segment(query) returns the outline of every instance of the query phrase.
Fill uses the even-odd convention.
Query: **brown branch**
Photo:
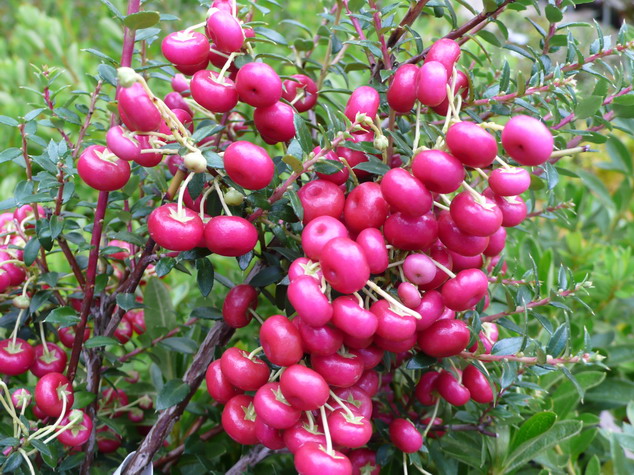
[[[215,346],[224,346],[235,330],[222,322],[217,322],[207,335],[201,345],[183,379],[184,383],[190,388],[186,398],[178,404],[162,411],[152,428],[123,472],[127,475],[139,474],[150,464],[153,457],[162,446],[164,440],[169,434],[177,420],[179,419],[203,380],[207,367],[212,362]]]
[[[574,203],[571,201],[567,201],[554,206],[547,207],[530,213],[525,216],[528,218],[540,216],[544,214],[553,212],[562,209],[567,209],[574,208]]]
[[[78,283],[81,287],[85,287],[85,280],[81,270],[66,240],[62,235],[58,239],[58,243],[72,270]]]
[[[269,449],[259,444],[249,451],[249,453],[241,457],[236,464],[227,471],[225,475],[240,475],[246,472],[248,468],[252,467],[270,455],[272,451]]]
[[[544,358],[510,355],[506,355],[480,354],[463,351],[457,355],[463,358],[487,362],[512,361],[530,365],[535,364],[547,364],[552,365],[569,364],[581,362],[589,363],[592,359],[590,354],[586,353],[578,357],[555,358],[548,356]]]
[[[87,114],[79,132],[78,139],[77,143],[74,149],[72,157],[75,159],[77,158],[81,149],[81,145],[92,119],[92,117],[96,109],[96,104],[103,82],[99,80],[91,96],[91,100]]]

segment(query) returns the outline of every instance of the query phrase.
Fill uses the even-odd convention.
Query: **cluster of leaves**
[[[461,67],[470,77],[471,89],[464,110],[475,122],[524,112],[546,118],[561,132],[556,137],[558,149],[589,142],[600,151],[587,159],[577,156],[546,165],[534,179],[527,204],[537,216],[512,233],[505,258],[510,275],[523,276],[518,286],[497,287],[489,310],[469,315],[476,326],[481,317],[502,312],[512,313],[498,321],[503,333],[492,354],[503,356],[520,352],[540,358],[538,366],[526,368],[512,361],[490,367],[491,377],[500,387],[500,402],[484,414],[473,404],[456,413],[439,413],[447,425],[481,425],[485,419],[496,421],[485,429],[497,433],[495,439],[480,431],[450,431],[410,460],[415,465],[433,463],[438,473],[527,470],[529,462],[548,471],[632,473],[632,465],[624,450],[634,448],[631,425],[634,394],[634,344],[630,341],[634,263],[629,246],[634,237],[631,225],[634,117],[632,28],[606,34],[596,22],[569,21],[562,11],[587,1],[485,1],[488,12],[501,11],[465,36]],[[229,285],[251,272],[251,284],[262,290],[260,310],[265,315],[290,308],[285,297],[285,268],[302,250],[289,235],[301,229],[302,206],[292,190],[272,206],[266,201],[282,175],[300,167],[313,145],[313,134],[330,141],[346,125],[339,112],[352,88],[370,82],[382,93],[394,68],[378,68],[384,59],[381,38],[385,38],[398,61],[408,62],[423,54],[433,39],[459,29],[466,19],[479,15],[466,1],[423,1],[418,21],[404,26],[400,37],[394,33],[411,5],[400,1],[374,8],[375,2],[345,1],[347,8],[269,1],[252,3],[258,55],[284,74],[305,73],[323,80],[320,103],[310,123],[296,122],[298,134],[284,153],[276,153],[277,178],[267,190],[250,194],[245,208],[266,210],[268,221],[291,223],[268,229],[276,243],[232,262],[196,252],[160,258],[142,293],[148,332],[124,346],[110,336],[93,336],[84,348],[102,351],[108,368],[103,374],[104,383],[114,386],[132,370],[148,376],[128,391],[133,395],[152,394],[158,412],[182,402],[190,391],[182,378],[212,322],[219,319],[224,290],[213,282]],[[96,195],[76,180],[75,145],[84,130],[84,145],[103,142],[114,103],[121,25],[137,29],[136,48],[148,51],[132,65],[157,83],[157,91],[167,91],[173,69],[165,64],[157,48],[162,31],[171,31],[176,16],[148,11],[126,17],[124,3],[103,0],[99,7],[82,12],[100,26],[100,40],[78,41],[87,32],[64,11],[21,5],[11,17],[17,25],[7,40],[0,40],[1,65],[0,98],[10,98],[0,118],[0,163],[10,171],[2,180],[1,210],[36,202],[54,210],[48,219],[40,219],[25,249],[25,264],[39,267],[38,283],[60,290],[64,297],[81,297],[81,289],[63,278],[73,272],[59,244],[69,245],[81,270],[87,267]],[[223,473],[241,456],[241,449],[222,433],[202,440],[188,431],[202,417],[201,433],[207,434],[219,421],[219,411],[200,390],[170,435],[170,448],[185,446],[175,470]],[[110,195],[105,225],[105,237],[129,242],[139,251],[146,244],[144,219],[167,189],[169,176],[164,171],[137,167],[126,188]],[[55,328],[76,324],[79,314],[59,300],[54,290],[40,289],[33,295],[28,315]],[[105,417],[99,420],[124,437],[122,453],[99,458],[98,468],[114,468],[142,440],[132,425]],[[546,356],[567,356],[594,350],[607,355],[608,377],[599,364],[563,369],[544,364]],[[395,150],[406,160],[412,155],[414,121],[400,116],[391,134]],[[84,460],[81,453],[60,461],[61,447],[56,443],[37,448],[52,470],[72,472]],[[110,296],[122,277],[105,259],[95,283],[95,295]],[[412,393],[413,378],[430,364],[425,358],[412,359],[399,391]],[[422,120],[423,143],[434,143],[443,124],[431,113]],[[277,454],[255,470],[262,473],[282,472],[293,464],[288,456]],[[173,1],[160,8],[180,14],[180,22],[197,23],[204,15],[203,7],[188,13]],[[387,445],[378,452],[386,473],[396,473],[401,459]],[[12,328],[19,312],[3,302],[0,328]],[[253,328],[236,331],[234,344],[248,346],[255,338]],[[120,293],[113,298],[124,311],[137,307],[133,294]],[[589,278],[594,286],[585,295],[561,298]],[[222,131],[211,121],[196,123],[199,137]],[[77,393],[75,407],[87,407],[96,396],[86,391]],[[370,161],[363,169],[379,176],[388,169],[381,161]],[[23,139],[33,167],[32,180],[26,178]],[[193,198],[203,190],[198,178],[188,185]],[[7,423],[0,445],[13,446]],[[220,204],[210,196],[209,214],[219,214]],[[213,153],[206,154],[210,166],[221,166],[221,159]],[[135,348],[144,350],[141,357],[121,358]],[[104,258],[120,249],[102,246],[100,256]],[[599,416],[606,409],[613,421],[607,426]],[[546,298],[549,304],[529,309],[528,304]],[[42,62],[42,43],[53,53]],[[368,154],[379,152],[367,144],[358,147]],[[20,457],[14,457],[15,471],[23,470]],[[22,336],[34,337],[29,327],[22,328]],[[157,415],[149,415],[146,421],[151,426]],[[175,328],[179,333],[165,338]]]

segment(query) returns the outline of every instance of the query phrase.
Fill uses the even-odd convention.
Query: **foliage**
[[[158,471],[225,473],[248,452],[218,429],[221,408],[185,374],[199,362],[199,348],[221,327],[223,298],[232,284],[248,281],[260,291],[258,314],[294,313],[286,297],[288,265],[303,252],[296,238],[301,232],[302,208],[295,191],[284,182],[298,167],[307,182],[313,145],[330,146],[351,124],[341,113],[352,90],[368,83],[384,94],[397,64],[420,62],[434,40],[447,35],[463,43],[459,68],[469,75],[470,89],[462,108],[462,118],[504,124],[512,115],[525,114],[543,118],[555,135],[556,149],[586,148],[534,168],[531,187],[525,196],[531,218],[510,231],[503,261],[492,270],[491,305],[466,313],[476,335],[487,316],[499,323],[500,337],[485,368],[499,391],[493,406],[470,403],[458,410],[446,403],[439,406],[445,437],[426,440],[422,450],[407,457],[408,465],[439,473],[632,473],[632,422],[634,414],[634,344],[631,338],[634,309],[634,259],[631,254],[634,132],[634,30],[624,25],[619,32],[606,31],[596,22],[569,20],[571,11],[584,0],[487,0],[481,12],[465,1],[312,3],[241,2],[239,13],[256,32],[250,53],[238,59],[240,65],[260,57],[284,78],[302,72],[320,84],[319,106],[294,123],[298,133],[288,146],[267,146],[277,169],[273,182],[262,191],[246,192],[225,177],[220,186],[246,193],[246,201],[230,210],[240,216],[264,213],[259,221],[260,241],[252,254],[232,259],[200,249],[171,254],[148,247],[147,217],[177,181],[165,168],[133,166],[132,178],[123,189],[109,193],[101,243],[93,244],[98,196],[77,176],[76,159],[87,145],[103,143],[113,115],[124,26],[138,26],[132,68],[143,74],[158,98],[169,92],[174,69],[160,54],[162,36],[203,20],[208,6],[179,1],[143,3],[144,12],[160,11],[160,16],[126,16],[123,0],[60,8],[49,0],[32,5],[12,0],[0,10],[0,22],[13,27],[0,42],[0,162],[6,171],[0,182],[0,209],[5,210],[36,203],[47,208],[20,242],[29,274],[30,303],[18,337],[38,341],[40,323],[50,341],[57,341],[59,328],[74,325],[89,312],[94,334],[86,341],[75,379],[75,407],[96,410],[95,397],[104,387],[125,388],[131,402],[150,395],[156,409],[144,411],[144,427],[160,426],[162,415],[184,403],[185,411],[168,432],[166,448],[154,443]],[[75,472],[91,463],[94,473],[111,472],[145,439],[134,423],[105,412],[97,420],[124,439],[121,448],[111,454],[72,454],[56,441],[26,447],[42,455],[38,472]],[[412,112],[382,126],[393,150],[407,163],[415,148],[416,117]],[[143,308],[148,331],[123,344],[112,336],[123,313],[138,306]],[[397,398],[413,393],[413,385],[430,366],[429,358],[416,356],[398,374],[392,387]],[[383,473],[398,473],[404,460],[388,441],[386,425],[379,422],[377,443],[373,443]],[[0,336],[8,337],[22,312],[11,301],[23,291],[15,287],[1,296]],[[425,110],[421,122],[421,145],[432,146],[443,133],[444,118]],[[251,469],[256,473],[291,473],[292,456],[277,452]],[[225,133],[220,114],[196,119],[197,138]],[[231,345],[253,350],[259,330],[252,325],[234,332]],[[29,473],[24,457],[17,450],[0,458],[5,472]],[[0,430],[2,447],[21,447],[6,416]],[[109,257],[120,249],[107,243],[115,239],[131,244],[134,255],[121,262]],[[206,211],[215,216],[223,213],[219,198],[211,193]],[[32,390],[37,378],[27,373],[10,381]],[[379,159],[364,166],[376,178],[388,169]],[[217,147],[206,156],[211,170],[223,168]],[[194,178],[187,188],[193,197],[201,193],[204,178]],[[243,139],[264,145],[250,121]],[[95,300],[80,283],[90,279],[92,261]],[[207,358],[221,356],[221,344],[209,346]],[[369,143],[358,147],[369,155],[382,152]],[[416,415],[429,417],[430,409],[415,404]],[[236,109],[250,119],[252,108],[242,104]],[[73,299],[85,302],[85,312],[73,309]],[[141,376],[139,382],[129,382],[133,372]],[[381,368],[393,363],[387,355]]]

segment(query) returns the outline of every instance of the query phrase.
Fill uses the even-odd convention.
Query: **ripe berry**
[[[350,296],[342,296],[335,299],[332,304],[333,311],[332,322],[335,326],[348,334],[361,338],[371,337],[375,333],[378,326],[378,320],[375,314],[367,310],[359,305],[359,301],[354,297]]]
[[[372,426],[368,418],[354,410],[350,410],[354,415],[349,414],[341,408],[337,408],[328,415],[327,420],[333,443],[349,448],[357,448],[366,445],[369,441],[372,435]]]
[[[418,334],[418,345],[425,354],[438,358],[442,358],[456,355],[465,349],[470,339],[470,332],[468,327],[462,320],[451,320],[443,319],[437,321],[428,328]]]
[[[314,81],[308,76],[300,74],[289,76],[295,80],[288,79],[283,82],[283,93],[282,97],[286,100],[293,103],[293,105],[298,112],[304,112],[312,108],[316,103],[318,98],[317,87]],[[304,95],[299,99],[294,101],[298,95]]]
[[[487,294],[488,288],[488,278],[480,269],[467,269],[459,271],[456,277],[449,280],[443,285],[442,292],[443,301],[446,307],[452,310],[459,311],[463,311],[473,308]]]
[[[419,291],[417,287],[413,284],[409,282],[402,282],[398,285],[397,292],[400,300],[406,307],[414,309],[420,305],[421,301],[421,296]]]
[[[416,92],[418,100],[424,105],[429,106],[437,106],[443,102],[447,97],[447,84],[450,72],[445,68],[443,64],[437,61],[426,61],[419,70],[416,83]]]
[[[402,266],[405,277],[412,283],[418,285],[423,285],[432,281],[435,277],[437,268],[429,256],[422,254],[410,254],[405,259]]]
[[[123,160],[130,161],[134,160],[139,157],[141,151],[141,147],[137,136],[123,128],[124,127],[118,125],[110,128],[106,135],[106,140],[107,148],[119,158]]]
[[[379,475],[381,467],[378,464],[376,460],[376,453],[369,449],[362,448],[349,451],[347,455],[352,465],[352,475]]]
[[[446,136],[446,143],[452,155],[462,162],[465,166],[483,168],[489,166],[494,160],[497,154],[497,143],[495,137],[481,127],[471,122],[464,121],[456,123],[449,127]]]
[[[280,383],[272,382],[264,385],[258,389],[254,397],[254,406],[257,417],[262,419],[268,425],[276,429],[287,429],[293,426],[299,419],[302,413],[300,410],[290,405],[283,395],[280,388]]]
[[[214,400],[221,404],[225,404],[234,396],[242,393],[242,391],[231,384],[222,372],[220,360],[214,360],[208,367],[205,378],[206,378],[207,391]]]
[[[347,197],[344,209],[344,217],[347,227],[353,232],[357,233],[367,228],[380,228],[384,223],[388,214],[389,206],[382,193],[381,186],[373,182],[365,182],[354,188]]]
[[[219,51],[226,53],[238,52],[242,48],[244,41],[244,34],[241,25],[231,13],[221,10],[216,10],[211,13],[207,19],[206,28],[208,35]]]
[[[246,254],[254,248],[257,242],[258,236],[256,228],[250,222],[243,218],[235,216],[216,216],[209,221],[205,226],[204,231],[204,237],[207,247],[213,252],[222,256],[227,256],[236,257]]]
[[[317,409],[322,406],[329,399],[329,387],[323,377],[316,371],[306,367],[297,364],[289,367],[283,372],[280,381],[280,388],[286,400],[299,410],[305,411],[309,411]]]
[[[437,239],[438,227],[437,221],[432,213],[428,213],[418,217],[409,217],[405,216],[401,213],[394,213],[387,218],[384,227],[384,233],[385,237],[390,244],[399,249],[413,251],[426,249]]]
[[[222,373],[232,385],[245,391],[255,391],[267,382],[270,372],[268,366],[260,359],[256,357],[248,358],[248,353],[235,347],[232,347],[225,350],[221,358],[221,365]]]
[[[67,416],[62,419],[60,425],[64,426],[68,425],[71,421],[78,421],[70,427],[57,434],[57,439],[63,444],[70,447],[79,447],[87,442],[92,432],[93,423],[89,416],[83,411],[76,409],[70,412]]]
[[[295,453],[303,446],[310,443],[315,443],[324,446],[326,445],[326,441],[324,433],[320,431],[319,427],[315,425],[312,427],[307,423],[305,419],[300,419],[295,425],[283,432],[283,438],[285,445],[291,453]]]
[[[499,255],[503,251],[506,242],[507,232],[504,227],[500,227],[498,231],[489,237],[489,243],[483,253],[486,257],[493,257]]]
[[[46,342],[47,347],[49,354],[45,354],[43,344],[38,345],[34,348],[35,358],[32,365],[29,369],[35,376],[39,378],[51,372],[62,373],[66,367],[67,357],[66,353],[58,346],[50,342]]]
[[[464,179],[465,173],[462,163],[450,154],[439,150],[426,150],[418,153],[414,158],[412,162],[412,172],[426,187],[430,191],[436,193],[450,193],[458,189]]]
[[[350,353],[344,354],[337,353],[330,355],[321,355],[311,354],[311,364],[314,370],[321,374],[328,384],[337,387],[349,387],[355,384],[360,378],[364,371],[364,365],[362,359]]]
[[[249,324],[252,318],[249,309],[257,309],[257,292],[254,287],[247,284],[239,284],[230,289],[223,303],[222,313],[225,323],[233,328],[241,328]]]
[[[417,77],[419,70],[418,66],[411,64],[404,64],[399,66],[394,75],[386,95],[389,106],[395,111],[402,114],[408,114],[412,109],[416,100],[416,91]]]
[[[148,219],[148,230],[151,237],[162,247],[169,250],[178,251],[184,251],[192,249],[200,244],[203,234],[203,224],[197,213],[185,207],[182,208],[179,214],[177,203],[168,203],[153,210]]]
[[[408,419],[398,418],[390,422],[389,431],[390,438],[393,444],[400,450],[406,453],[413,453],[418,451],[422,447],[423,441],[422,436],[412,423]]]
[[[465,256],[475,256],[482,253],[487,247],[489,243],[489,237],[476,236],[463,232],[456,224],[453,220],[449,212],[443,210],[438,217],[438,236],[441,242],[450,250]]]
[[[503,218],[502,212],[493,200],[485,196],[480,195],[476,197],[471,192],[465,191],[455,196],[452,201],[450,207],[450,211],[451,217],[459,229],[465,233],[477,236],[487,237],[496,232],[502,224]]]
[[[66,399],[66,410],[70,410],[74,401],[73,388],[67,377],[60,373],[53,372],[47,374],[40,378],[36,385],[34,394],[36,404],[41,411],[48,416],[57,418],[62,414],[63,404],[63,399]]]
[[[362,113],[373,120],[376,116],[380,102],[379,94],[376,89],[369,86],[362,86],[355,89],[349,98],[345,108],[344,113],[349,120],[354,122],[357,114]]]
[[[437,401],[436,386],[436,382],[440,374],[435,371],[428,371],[423,373],[415,389],[415,395],[420,403],[426,406],[433,406]]]
[[[246,445],[253,445],[259,442],[255,434],[255,422],[256,416],[253,404],[253,396],[243,395],[237,395],[227,402],[222,412],[221,421],[223,429],[232,439],[241,444]]]
[[[457,406],[461,406],[467,403],[471,397],[469,390],[460,382],[455,378],[453,374],[447,371],[442,371],[436,381],[436,388],[439,394],[452,405]]]
[[[31,366],[35,359],[35,352],[33,348],[29,343],[22,339],[16,338],[14,344],[12,339],[7,339],[0,341],[0,374],[4,374],[9,376],[13,376],[21,374],[27,371]]]
[[[324,446],[313,442],[304,444],[295,454],[294,461],[295,467],[299,475],[321,475],[325,474],[334,475],[350,475],[352,472],[352,467],[348,458],[343,454],[335,450],[329,453],[325,450]]]
[[[293,107],[283,102],[277,102],[269,106],[256,108],[253,116],[255,127],[265,141],[270,144],[274,144],[280,142],[289,142],[296,134],[294,122],[295,111]]]
[[[328,181],[333,183],[336,185],[341,185],[347,182],[349,176],[349,172],[348,168],[342,165],[340,170],[334,172],[329,174],[325,173],[316,172],[316,174],[320,179]],[[340,159],[334,151],[327,151],[322,157],[326,160],[341,163]],[[316,155],[320,153],[322,147],[315,147],[312,152]]]
[[[265,320],[260,329],[260,343],[266,356],[270,362],[278,366],[290,366],[297,363],[303,357],[302,340],[298,328],[285,317],[281,315],[273,315]]]
[[[259,62],[250,62],[241,67],[237,74],[236,82],[236,86],[241,101],[246,103],[254,107],[268,107],[278,102],[282,94],[282,82],[278,75],[269,65]]]
[[[430,211],[432,206],[432,198],[431,194],[421,182],[404,169],[400,168],[395,168],[390,170],[386,173],[381,181],[381,191],[383,196],[390,206],[397,211],[412,217],[420,216]]]
[[[356,241],[362,248],[372,274],[381,274],[386,270],[389,264],[389,258],[387,249],[383,235],[377,228],[366,228],[358,234]]]
[[[231,179],[244,188],[251,190],[257,190],[262,189],[269,185],[273,178],[275,170],[274,163],[264,148],[246,141],[233,142],[225,151],[224,158],[224,165],[227,173]]]
[[[540,120],[526,115],[520,115],[512,118],[505,126],[502,132],[502,144],[506,152],[515,160],[522,165],[531,166],[537,166],[547,161],[553,152],[554,140],[551,132]]]
[[[325,180],[314,180],[302,186],[298,192],[298,196],[300,199],[304,213],[303,220],[304,224],[308,223],[319,216],[330,216],[335,218],[339,218],[344,210],[345,198],[343,191],[335,184]]]
[[[298,328],[300,333],[303,350],[306,353],[314,354],[324,356],[331,355],[339,351],[343,343],[344,337],[344,333],[337,328],[328,325],[318,326],[313,326],[304,322],[300,317],[292,321]]]
[[[166,59],[171,62],[180,65],[195,65],[207,60],[209,45],[208,39],[201,33],[190,31],[180,31],[171,33],[164,37],[161,44],[161,50]]]
[[[204,69],[195,73],[191,79],[190,88],[193,99],[204,108],[215,113],[223,113],[232,110],[238,102],[238,93],[234,82],[229,78],[222,78],[222,80],[218,80],[218,73]]]
[[[135,131],[151,132],[158,129],[162,121],[160,113],[141,84],[135,82],[131,87],[121,88],[118,93],[118,109],[122,120],[128,129]]]
[[[357,243],[346,237],[341,237],[330,240],[323,248],[320,255],[320,263],[323,274],[327,282],[337,291],[346,294],[354,293],[362,289],[365,285],[370,276],[370,269],[362,248]]]
[[[301,319],[309,325],[319,327],[324,325],[331,319],[333,310],[329,300],[321,291],[320,284],[315,278],[305,275],[297,278],[292,281],[288,287],[287,295],[291,304]]]
[[[128,162],[119,158],[105,147],[97,145],[91,145],[84,150],[77,162],[77,169],[78,173],[84,182],[89,186],[100,191],[114,191],[123,187],[128,181],[130,177],[130,166]]]
[[[325,245],[332,239],[339,237],[348,237],[348,231],[344,225],[338,220],[329,216],[321,216],[314,219],[303,228],[302,235],[302,247],[305,254],[312,260],[317,261],[321,258],[321,253]]]
[[[266,447],[272,450],[277,450],[285,448],[286,445],[283,439],[283,431],[274,428],[264,422],[261,417],[256,417],[255,424],[255,435],[259,442]]]
[[[508,168],[502,167],[493,170],[489,176],[488,182],[489,186],[497,195],[504,196],[514,196],[519,195],[527,190],[530,186],[531,180],[530,174],[527,170],[517,167]]]
[[[166,94],[163,100],[170,110],[174,111],[177,109],[181,109],[187,112],[191,116],[193,116],[193,112],[188,104],[183,97],[179,92],[171,92]]]
[[[462,383],[469,391],[471,397],[474,401],[485,404],[490,404],[493,400],[493,391],[486,377],[473,365],[469,365],[463,370],[462,377]]]
[[[379,300],[370,306],[370,311],[377,316],[378,324],[376,334],[383,338],[394,341],[401,341],[410,338],[416,332],[416,319],[410,315],[400,315],[391,310],[389,301],[384,300]]]
[[[442,38],[433,43],[425,58],[425,63],[436,61],[440,62],[446,69],[450,77],[455,64],[458,60],[461,54],[460,45],[455,40],[444,38]]]
[[[494,201],[499,208],[502,214],[502,226],[507,227],[513,227],[521,224],[526,217],[527,213],[527,207],[523,199],[519,196],[502,196],[496,195],[489,187],[482,193],[488,198]]]

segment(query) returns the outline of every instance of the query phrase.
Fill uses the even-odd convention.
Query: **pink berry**
[[[490,165],[494,160],[497,154],[498,149],[495,137],[481,127],[472,122],[463,121],[454,124],[449,127],[446,136],[446,142],[451,154],[459,160],[466,166],[477,168],[484,168]]]
[[[282,81],[275,71],[267,64],[259,62],[253,62],[245,64],[241,67],[237,74],[236,81],[236,85],[240,100],[254,107],[268,107],[278,102],[282,95]]]
[[[447,90],[448,72],[442,63],[435,61],[426,61],[419,70],[417,78],[416,91],[417,97],[421,104],[429,106],[436,106],[442,103],[447,98]]]
[[[255,111],[253,116],[255,127],[266,142],[271,144],[290,141],[295,135],[294,117],[295,113],[292,106],[282,102],[278,102],[266,107],[258,107]]]
[[[432,198],[431,194],[421,182],[404,169],[400,168],[395,168],[390,170],[384,175],[380,185],[382,194],[385,199],[391,207],[407,216],[420,216],[430,211],[432,206]]]
[[[522,165],[531,166],[535,166],[540,165],[548,160],[553,152],[554,140],[551,132],[540,120],[526,115],[520,115],[512,118],[505,126],[502,132],[502,143],[505,150],[512,158]]]
[[[416,93],[417,75],[419,71],[418,66],[411,64],[402,64],[396,71],[387,92],[387,100],[390,107],[395,111],[402,114],[408,114],[412,109],[416,100]]]
[[[503,167],[493,170],[491,173],[488,180],[489,186],[497,195],[504,196],[514,196],[519,195],[526,191],[530,187],[531,181],[530,173],[525,169],[517,167]]]
[[[238,141],[233,143],[225,150],[224,159],[225,170],[231,179],[244,188],[251,190],[257,190],[262,189],[269,185],[273,178],[275,170],[274,163],[264,148],[246,141]]]

